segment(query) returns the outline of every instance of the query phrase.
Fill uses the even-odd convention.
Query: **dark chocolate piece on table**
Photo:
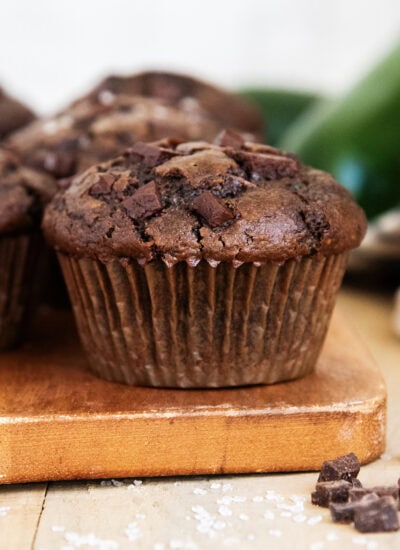
[[[364,505],[356,506],[354,513],[354,525],[357,530],[364,533],[373,532],[397,531],[399,528],[399,523],[396,500],[389,496],[385,496],[371,501]]]
[[[314,491],[311,496],[312,503],[324,507],[328,507],[331,502],[339,502],[344,503],[348,501],[349,493],[351,486],[350,482],[343,480],[333,480],[335,481],[318,482]]]
[[[349,497],[351,501],[356,501],[360,500],[367,495],[372,494],[376,494],[378,497],[389,496],[393,497],[396,502],[399,500],[398,489],[396,486],[377,486],[370,488],[357,488],[357,487],[350,489],[349,493]]]
[[[325,461],[322,466],[318,480],[318,482],[325,481],[330,481],[342,479],[350,481],[354,478],[356,478],[360,470],[360,462],[354,453],[350,453],[332,460]]]
[[[337,503],[333,502],[329,504],[329,508],[331,513],[332,520],[335,522],[344,523],[351,523],[354,519],[354,514],[356,507],[361,506],[368,505],[369,502],[380,499],[375,493],[371,493],[366,495],[359,500],[342,503]]]

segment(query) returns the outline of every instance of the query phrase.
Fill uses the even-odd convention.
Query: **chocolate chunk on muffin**
[[[55,184],[51,178],[21,165],[18,159],[10,152],[0,149],[0,349],[8,348],[20,342],[23,337],[37,295],[36,290],[45,253],[45,245],[40,232],[40,226],[44,205],[49,201],[55,190]]]
[[[165,140],[151,144],[139,143],[111,161],[95,166],[73,179],[69,188],[58,194],[46,210],[44,228],[47,239],[58,251],[83,343],[93,370],[105,378],[132,384],[174,387],[215,387],[278,382],[303,376],[313,369],[323,342],[337,291],[344,272],[348,250],[359,245],[366,227],[364,214],[351,197],[330,175],[303,165],[294,156],[268,146],[245,142],[223,133],[214,144]]]
[[[0,140],[5,139],[9,134],[31,122],[36,117],[30,109],[14,98],[10,96],[0,87]]]
[[[9,146],[21,155],[25,163],[37,169],[43,170],[57,178],[66,178],[87,168],[93,164],[109,159],[119,154],[127,147],[138,141],[148,142],[160,139],[168,135],[176,136],[184,140],[213,139],[222,127],[218,122],[198,112],[179,108],[159,99],[145,98],[140,96],[118,95],[106,100],[100,93],[97,97],[88,97],[77,102],[69,109],[50,120],[38,121],[12,136]]]
[[[91,97],[98,97],[109,102],[113,96],[122,94],[137,95],[158,99],[171,105],[183,110],[192,116],[202,116],[215,121],[219,128],[233,128],[242,132],[247,132],[257,137],[262,137],[262,118],[256,106],[242,97],[190,76],[166,72],[144,72],[128,76],[110,76],[101,82],[91,93]]]

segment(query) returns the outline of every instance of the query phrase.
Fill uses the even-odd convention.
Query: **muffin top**
[[[64,178],[80,172],[92,165],[114,157],[119,154],[127,147],[138,141],[154,141],[170,135],[186,140],[213,139],[221,129],[220,125],[201,111],[192,107],[175,107],[162,100],[128,95],[116,95],[104,91],[94,96],[89,96],[76,102],[66,111],[50,119],[35,122],[12,136],[7,145],[18,153],[28,165],[48,173],[57,178]]]
[[[22,166],[16,156],[8,151],[0,149],[0,234],[22,232],[29,229],[40,226],[44,205],[48,202],[55,191],[55,183],[50,176],[43,174],[26,167]]]
[[[0,140],[4,139],[12,132],[32,121],[35,117],[31,110],[20,102],[6,94],[2,88],[0,88]]]
[[[280,261],[319,253],[325,255],[337,253],[358,246],[366,229],[365,215],[348,192],[328,174],[303,165],[292,155],[271,147],[242,141],[238,134],[227,131],[219,135],[215,144],[200,142],[185,142],[169,139],[150,144],[138,143],[114,160],[93,167],[72,179],[70,187],[58,193],[46,210],[44,221],[44,230],[48,240],[55,248],[73,255],[96,258],[105,261],[115,258],[135,258],[141,263],[161,258],[168,266],[183,260],[194,266],[202,258],[212,263],[221,261],[246,262]]]
[[[193,113],[199,113],[217,123],[220,130],[224,128],[232,128],[261,137],[263,128],[261,115],[256,106],[244,98],[236,94],[229,92],[190,76],[166,72],[143,72],[128,76],[110,76],[102,81],[91,93],[91,97],[110,97],[121,94],[138,95],[159,99],[168,104]],[[207,139],[203,135],[201,139]]]

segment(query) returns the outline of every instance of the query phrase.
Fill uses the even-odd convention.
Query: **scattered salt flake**
[[[255,535],[251,533],[247,535],[247,540],[251,541],[255,540]]]
[[[228,505],[232,503],[233,502],[233,498],[230,496],[226,495],[216,500],[217,504],[224,505]]]
[[[225,505],[221,505],[220,507],[219,505],[218,512],[223,516],[231,516],[232,514],[232,510],[226,506]]]
[[[281,503],[277,503],[277,508],[289,511],[295,514],[303,511],[304,510],[304,506],[303,502],[299,501],[293,504]]]
[[[205,495],[207,494],[207,490],[200,488],[195,488],[193,491],[194,494],[197,495]]]
[[[65,527],[63,526],[57,525],[53,525],[55,526],[51,526],[53,527],[51,528],[53,532],[63,532],[65,531]]]
[[[307,501],[307,497],[303,495],[291,495],[289,499],[296,503],[298,502],[302,502],[303,503]]]
[[[146,517],[146,515],[142,513],[138,513],[134,516],[138,519],[145,519]]]
[[[114,479],[109,480],[111,481],[111,485],[115,487],[119,487],[124,486],[124,482]]]
[[[134,541],[140,538],[141,536],[140,530],[136,522],[131,522],[125,530],[125,533],[128,538],[129,541]]]
[[[376,550],[378,547],[378,543],[377,543],[374,541],[369,541],[366,546],[367,550]]]
[[[142,485],[143,483],[143,481],[138,479],[134,479],[136,480],[133,480],[133,485],[137,487]]]
[[[272,520],[276,517],[275,516],[274,512],[268,510],[268,511],[265,512],[263,517],[266,519]]]
[[[112,485],[111,480],[103,480],[100,482],[100,486],[105,487],[113,486]]]
[[[1,506],[0,509],[0,517],[2,517],[6,516],[8,512],[11,508],[7,506]]]
[[[225,492],[232,491],[233,489],[233,485],[230,483],[223,483],[222,487],[222,491]]]
[[[75,532],[67,532],[64,536],[65,540],[74,548],[80,548],[84,546],[88,546],[102,550],[116,550],[120,547],[117,542],[112,540],[101,539],[97,537],[92,533],[84,535],[80,535]]]
[[[278,494],[274,491],[267,491],[266,496],[265,498],[270,501],[282,502],[284,501],[284,497],[283,496]]]
[[[356,536],[352,538],[352,542],[357,545],[363,545],[367,544],[367,540],[366,537],[360,536]]]
[[[232,502],[246,502],[247,498],[248,497],[242,496],[232,496],[231,499]]]
[[[174,486],[181,486],[182,484],[183,483],[179,481],[175,481],[174,484]]]
[[[263,497],[261,496],[254,496],[252,499],[253,502],[259,503],[264,501]]]
[[[290,517],[292,516],[292,512],[286,511],[284,511],[280,513],[280,516],[283,517]]]
[[[384,453],[379,457],[384,461],[390,461],[392,459],[392,455],[391,455],[388,453]]]
[[[307,516],[303,514],[295,514],[297,515],[293,516],[293,521],[297,522],[295,523],[300,523],[304,522],[307,518]]]
[[[243,513],[242,512],[239,516],[239,519],[243,521],[247,521],[249,520],[249,516],[247,514]]]
[[[213,528],[217,530],[221,530],[225,528],[226,527],[226,523],[220,520],[214,521]]]
[[[309,524],[307,525],[315,525],[319,523],[323,519],[321,515],[315,515],[317,516],[312,516],[312,517],[308,519],[307,523]]]
[[[310,545],[309,550],[323,550],[324,546],[325,546],[323,542],[315,542]]]
[[[165,550],[165,545],[162,543],[155,543],[153,547],[153,550]]]
[[[214,490],[222,488],[221,487],[221,483],[216,482],[212,482],[210,486],[210,488]]]
[[[269,532],[269,534],[275,537],[281,537],[282,535],[282,531],[278,529],[270,529]]]
[[[339,539],[338,535],[337,533],[332,531],[333,532],[329,532],[326,536],[326,540],[329,541],[335,541]]]

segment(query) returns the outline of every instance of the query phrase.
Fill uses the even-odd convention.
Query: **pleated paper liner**
[[[37,232],[31,234],[9,235],[0,237],[0,350],[6,349],[15,346],[23,340],[26,334],[34,309],[39,297],[39,288],[40,277],[43,271],[46,255],[46,248],[42,236]]]
[[[247,263],[235,268],[230,262],[213,267],[203,260],[194,268],[183,261],[169,268],[161,261],[151,262],[143,267],[135,261],[124,263],[114,259],[108,263],[58,254],[70,295],[81,339],[92,370],[104,379],[135,385],[187,388],[221,387],[272,383],[301,377],[312,371],[323,343],[337,292],[345,270],[347,253],[320,258],[305,258],[299,261],[291,260],[281,264],[270,262],[258,265]]]

